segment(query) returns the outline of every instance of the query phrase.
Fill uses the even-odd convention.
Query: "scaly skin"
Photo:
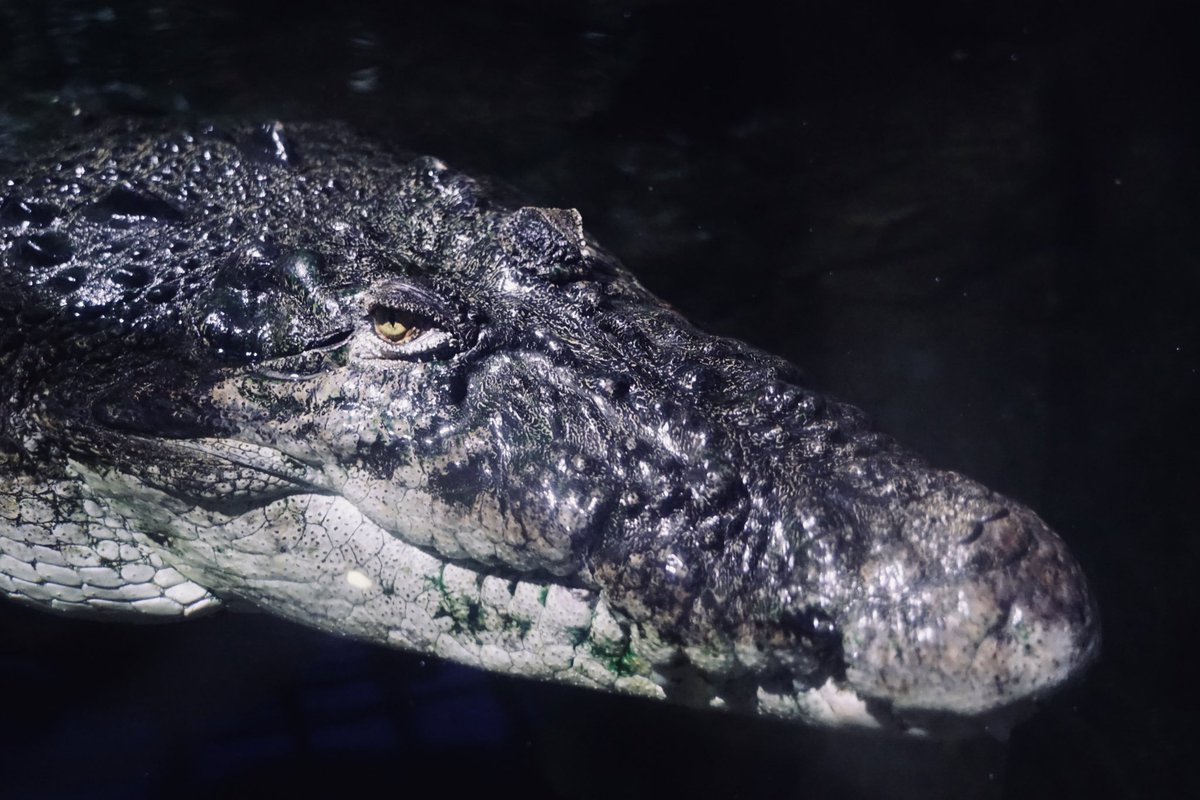
[[[575,211],[506,206],[478,183],[434,159],[389,152],[333,124],[172,130],[131,122],[57,145],[14,173],[1,189],[0,590],[16,600],[69,613],[185,618],[237,599],[309,625],[513,674],[817,722],[931,731],[991,718],[1061,685],[1091,659],[1099,645],[1097,619],[1081,571],[1060,540],[1032,511],[957,474],[932,468],[870,428],[861,412],[804,389],[791,365],[740,343],[700,332],[655,298],[585,235]]]

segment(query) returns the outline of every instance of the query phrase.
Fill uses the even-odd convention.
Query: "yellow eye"
[[[461,349],[463,344],[461,337],[464,327],[458,311],[432,292],[415,286],[393,282],[376,288],[367,299],[365,310],[376,337],[376,344],[367,348],[368,358],[407,361],[425,361],[449,357]]]
[[[412,340],[421,334],[422,330],[416,325],[416,321],[413,315],[399,309],[381,306],[373,309],[371,313],[375,332],[386,341],[397,344],[402,344]]]

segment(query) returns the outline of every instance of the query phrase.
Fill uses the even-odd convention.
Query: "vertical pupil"
[[[411,320],[406,319],[407,315],[401,310],[390,307],[378,307],[372,313],[376,330],[379,335],[391,341],[407,340],[415,333]]]

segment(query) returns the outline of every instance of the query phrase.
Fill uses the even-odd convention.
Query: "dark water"
[[[538,204],[579,207],[590,230],[656,291],[707,328],[752,341],[802,364],[816,386],[869,410],[884,428],[940,465],[961,470],[1034,506],[1075,547],[1099,594],[1105,628],[1104,656],[1081,684],[1054,698],[1006,742],[913,743],[817,732],[511,680],[323,636],[259,616],[229,614],[174,627],[81,624],[0,604],[0,798],[130,798],[376,792],[454,796],[513,791],[527,797],[1161,797],[1196,791],[1193,670],[1186,656],[1196,631],[1198,376],[1200,109],[1188,77],[1196,71],[1195,28],[1166,1],[1102,12],[1070,3],[903,3],[485,2],[412,6],[342,0],[333,12],[291,3],[117,3],[0,1],[0,154],[51,129],[116,114],[346,119],[365,130],[513,185]]]

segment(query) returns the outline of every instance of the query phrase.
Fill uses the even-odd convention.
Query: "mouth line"
[[[202,454],[251,471],[256,474],[270,476],[294,487],[297,492],[308,492],[324,494],[337,494],[336,489],[330,485],[324,473],[317,465],[303,461],[280,450],[238,439],[204,438],[200,439],[172,440],[166,445],[179,450]],[[148,443],[159,445],[163,444],[146,439]]]

